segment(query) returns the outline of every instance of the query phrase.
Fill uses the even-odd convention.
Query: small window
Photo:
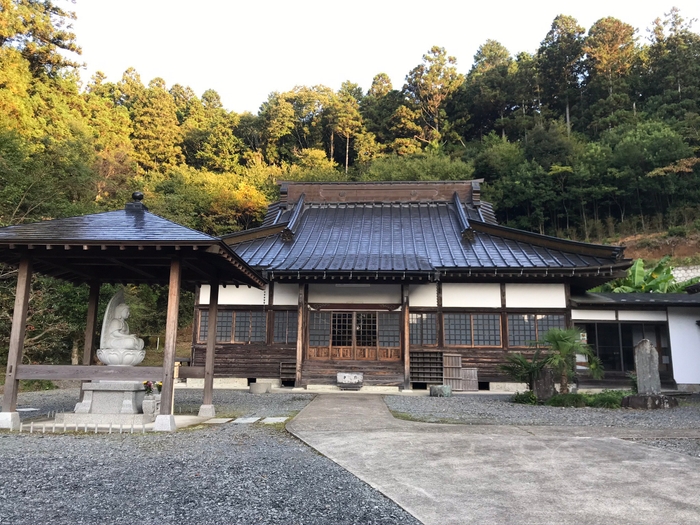
[[[265,312],[261,311],[235,311],[235,318],[234,342],[239,343],[265,342],[266,339],[265,334],[266,331]]]
[[[437,332],[436,319],[437,317],[435,313],[409,313],[409,333],[411,345],[437,345]]]
[[[379,347],[399,348],[400,344],[400,313],[396,312],[391,312],[387,313],[378,313],[378,329]]]
[[[216,338],[216,342],[231,342],[232,322],[232,311],[217,311]],[[208,338],[208,320],[209,314],[208,310],[202,310],[200,314],[199,337],[199,341],[206,342]]]
[[[353,313],[341,312],[339,313],[332,313],[332,324],[331,328],[332,332],[332,346],[337,347],[351,347],[353,343],[352,344]]]
[[[377,347],[377,316],[375,312],[363,313],[356,313],[356,346],[361,347]]]
[[[564,315],[554,314],[539,315],[531,314],[508,314],[508,334],[510,346],[528,346],[541,339],[547,331],[553,328],[565,328],[566,324]]]
[[[274,343],[283,344],[296,344],[297,340],[297,331],[298,327],[297,310],[293,311],[276,311],[274,314]]]
[[[328,312],[311,312],[309,320],[309,345],[313,347],[328,347],[330,342],[330,336],[331,314]]]
[[[449,346],[464,346],[473,347],[484,346],[501,347],[501,319],[499,314],[444,313],[445,344]]]

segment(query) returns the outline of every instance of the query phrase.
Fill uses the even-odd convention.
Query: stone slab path
[[[389,497],[426,525],[474,524],[485,525],[659,525],[700,523],[700,501],[696,489],[700,484],[700,459],[625,441],[619,438],[685,437],[700,438],[700,430],[654,430],[626,428],[505,426],[428,424],[394,419],[379,395],[319,395],[286,426],[291,433]]]

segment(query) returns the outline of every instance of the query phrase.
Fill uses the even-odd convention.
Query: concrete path
[[[286,427],[291,433],[383,493],[427,525],[471,524],[492,525],[666,525],[700,523],[700,459],[624,441],[619,437],[700,437],[700,430],[668,431],[587,427],[533,427],[427,424],[394,419],[380,395],[319,395]]]

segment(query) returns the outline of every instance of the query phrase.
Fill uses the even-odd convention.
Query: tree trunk
[[[334,155],[334,133],[335,132],[331,131],[330,140],[330,160],[333,161]]]
[[[560,385],[560,393],[563,394],[568,394],[569,392],[568,379],[568,369],[567,371],[565,367],[561,374]]]
[[[78,341],[74,338],[71,354],[71,365],[76,365],[80,364],[79,347]]]
[[[349,158],[349,133],[346,137],[346,143],[345,162],[345,172],[347,175],[348,170]]]
[[[566,116],[567,132],[567,136],[570,136],[571,132],[570,111],[570,107],[568,97],[567,95],[566,106]]]

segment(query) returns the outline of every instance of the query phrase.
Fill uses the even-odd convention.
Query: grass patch
[[[43,391],[54,390],[58,388],[52,381],[48,380],[20,380],[19,385],[19,392],[28,392]]]

